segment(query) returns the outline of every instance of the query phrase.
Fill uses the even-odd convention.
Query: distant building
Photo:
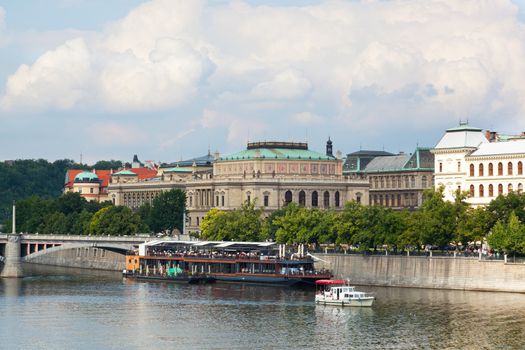
[[[445,190],[445,199],[452,201],[456,190],[469,191],[468,203],[474,206],[484,206],[500,194],[504,195],[514,191],[521,193],[525,182],[524,168],[525,158],[525,138],[520,136],[502,137],[492,131],[484,132],[479,128],[472,127],[465,123],[461,123],[458,127],[447,129],[444,135],[432,151],[435,156],[435,184],[436,188],[443,186]]]
[[[357,173],[366,175],[370,183],[369,205],[379,205],[396,209],[409,208],[416,208],[422,205],[424,189],[433,188],[433,171],[434,163],[433,156],[429,148],[425,148],[417,147],[413,154],[406,154],[402,153],[395,155],[391,153],[383,151],[360,151],[348,154],[345,167],[345,173]]]
[[[155,177],[142,180],[128,173],[121,174],[115,173],[111,178],[108,191],[115,203],[135,209],[150,201],[163,191],[178,188],[185,190],[187,197],[187,232],[199,232],[201,221],[210,209],[231,210],[237,209],[246,201],[256,201],[257,206],[262,207],[266,215],[292,202],[311,208],[342,209],[345,202],[352,200],[368,203],[368,182],[364,175],[360,174],[343,175],[342,168],[343,161],[338,157],[333,156],[332,141],[328,140],[325,154],[309,150],[307,143],[275,142],[255,142],[249,143],[246,150],[222,157],[217,153],[178,162],[162,166]]]

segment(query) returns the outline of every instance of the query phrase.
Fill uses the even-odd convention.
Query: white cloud
[[[525,73],[525,28],[518,18],[518,8],[508,0],[478,0],[346,1],[329,1],[310,6],[251,6],[239,0],[219,6],[200,1],[155,0],[139,6],[122,19],[113,23],[97,36],[70,41],[43,55],[31,65],[23,65],[8,79],[2,105],[13,110],[25,107],[72,109],[82,106],[112,111],[175,110],[191,104],[197,110],[203,111],[202,128],[227,128],[229,141],[245,138],[248,128],[255,134],[262,132],[277,119],[290,123],[315,124],[324,118],[310,111],[336,117],[342,127],[363,128],[372,125],[379,129],[416,121],[421,125],[477,116],[480,125],[503,113],[506,117],[498,122],[515,123],[525,128],[525,86],[521,81]],[[184,113],[175,113],[174,123],[185,118]]]
[[[303,112],[295,114],[291,117],[291,121],[298,124],[305,125],[319,124],[323,122],[324,118],[322,117],[309,112]]]

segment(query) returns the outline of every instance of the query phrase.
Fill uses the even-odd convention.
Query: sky
[[[155,0],[151,1],[129,0],[1,0],[0,5],[0,160],[33,158],[82,160],[88,163],[112,159],[130,161],[135,153],[142,160],[169,162],[203,155],[210,151],[226,154],[245,149],[247,141],[307,141],[311,149],[323,152],[328,136],[343,154],[365,149],[412,152],[416,146],[433,147],[446,129],[468,120],[471,125],[504,133],[525,132],[525,0],[296,0]]]

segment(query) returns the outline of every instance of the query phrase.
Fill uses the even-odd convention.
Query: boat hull
[[[316,304],[324,305],[341,306],[346,307],[344,306],[353,307],[370,307],[373,305],[375,298],[371,297],[367,297],[369,298],[354,299],[336,300],[325,299],[319,298],[321,299],[316,299]]]
[[[170,282],[174,283],[191,284],[206,284],[215,283],[216,279],[214,277],[206,276],[175,276],[171,277],[165,276],[150,276],[131,274],[123,275],[128,278],[139,280],[149,281]]]
[[[304,284],[306,284],[306,282],[299,279],[283,277],[267,276],[245,275],[213,275],[217,282],[234,283],[240,283],[255,284],[264,285],[285,286],[289,287]]]

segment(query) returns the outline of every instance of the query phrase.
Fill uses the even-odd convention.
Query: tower
[[[330,136],[326,144],[326,155],[332,157],[333,157],[333,149],[332,142],[330,138]]]
[[[23,273],[21,263],[20,261],[21,257],[21,235],[16,232],[16,207],[14,201],[13,203],[12,233],[7,235],[7,242],[5,250],[5,263],[2,271],[1,272],[0,277],[7,277],[18,278],[23,277]]]

